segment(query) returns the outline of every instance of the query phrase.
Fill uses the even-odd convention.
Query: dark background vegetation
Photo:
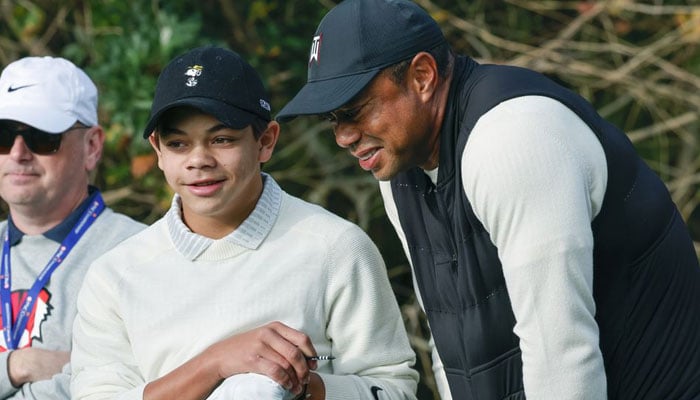
[[[166,63],[177,54],[199,45],[218,44],[238,51],[260,71],[272,96],[273,111],[281,108],[304,83],[311,38],[321,17],[337,2],[329,0],[250,0],[246,1],[206,0],[131,1],[117,0],[0,0],[0,66],[27,55],[63,55],[85,69],[100,88],[100,120],[108,135],[103,162],[94,179],[111,207],[150,224],[166,212],[171,196],[140,133],[147,118],[156,78]],[[690,228],[700,250],[700,5],[696,1],[629,0],[595,1],[486,0],[482,1],[416,0],[439,22],[455,49],[482,62],[515,64],[539,70],[588,98],[603,115],[625,130],[643,157],[665,181]],[[397,239],[385,218],[375,179],[360,170],[355,161],[337,148],[328,126],[313,118],[300,118],[285,126],[273,160],[264,167],[288,192],[325,206],[365,228],[381,249],[419,361],[421,380],[419,399],[436,398],[427,349],[425,322],[412,292],[410,272]]]

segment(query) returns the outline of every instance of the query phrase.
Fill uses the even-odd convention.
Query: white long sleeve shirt
[[[175,369],[217,341],[275,320],[307,333],[319,354],[332,354],[336,360],[319,362],[318,372],[325,384],[327,400],[370,399],[373,386],[379,386],[385,399],[414,399],[419,374],[411,368],[415,359],[379,252],[367,235],[358,227],[318,207],[284,193],[270,176],[265,176],[264,192],[255,209],[239,228],[225,238],[214,240],[194,234],[181,222],[178,197],[165,217],[96,261],[90,269],[78,299],[78,314],[74,327],[72,394],[74,399],[141,399],[145,385]]]
[[[576,114],[554,99],[540,96],[525,96],[503,102],[482,116],[473,128],[461,159],[464,191],[475,213],[497,247],[516,321],[514,331],[520,339],[525,393],[528,399],[569,399],[594,400],[606,398],[606,381],[596,322],[593,295],[593,241],[591,222],[600,210],[607,183],[607,165],[602,147],[593,132]],[[405,237],[398,219],[398,213],[388,182],[381,182],[380,187],[388,217],[396,229],[408,256]],[[436,374],[443,399],[451,399],[438,358]],[[426,172],[435,183],[438,174],[435,170]]]

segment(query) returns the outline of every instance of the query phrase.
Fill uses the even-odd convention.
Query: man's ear
[[[158,165],[161,170],[163,169],[161,163],[161,156],[160,145],[158,135],[155,130],[148,136],[148,140],[155,152],[157,156],[158,161]]]
[[[85,163],[85,167],[87,171],[91,171],[95,169],[98,163],[101,158],[104,144],[105,136],[103,129],[100,125],[89,127],[85,133],[85,138],[84,136],[86,154]]]
[[[409,87],[422,96],[431,97],[437,89],[439,85],[439,77],[437,63],[433,56],[426,52],[420,52],[414,56],[408,69],[407,76]]]
[[[265,130],[258,139],[259,149],[258,161],[261,163],[264,163],[270,160],[276,144],[278,140],[280,132],[280,124],[273,120],[269,122]]]

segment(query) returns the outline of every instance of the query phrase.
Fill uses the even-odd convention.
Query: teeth
[[[377,150],[374,150],[360,158],[362,161],[366,160],[370,158],[375,154]]]

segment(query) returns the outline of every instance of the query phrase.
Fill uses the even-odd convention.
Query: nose
[[[211,153],[208,148],[204,145],[197,145],[192,148],[189,154],[187,161],[188,167],[190,169],[194,169],[212,167],[216,165],[216,160]]]
[[[11,157],[18,160],[27,159],[31,157],[32,153],[26,144],[23,137],[20,135],[16,135],[12,146],[9,153]]]
[[[356,144],[360,140],[362,135],[359,130],[354,127],[350,124],[344,123],[337,123],[333,128],[337,145],[342,148],[349,148]]]

